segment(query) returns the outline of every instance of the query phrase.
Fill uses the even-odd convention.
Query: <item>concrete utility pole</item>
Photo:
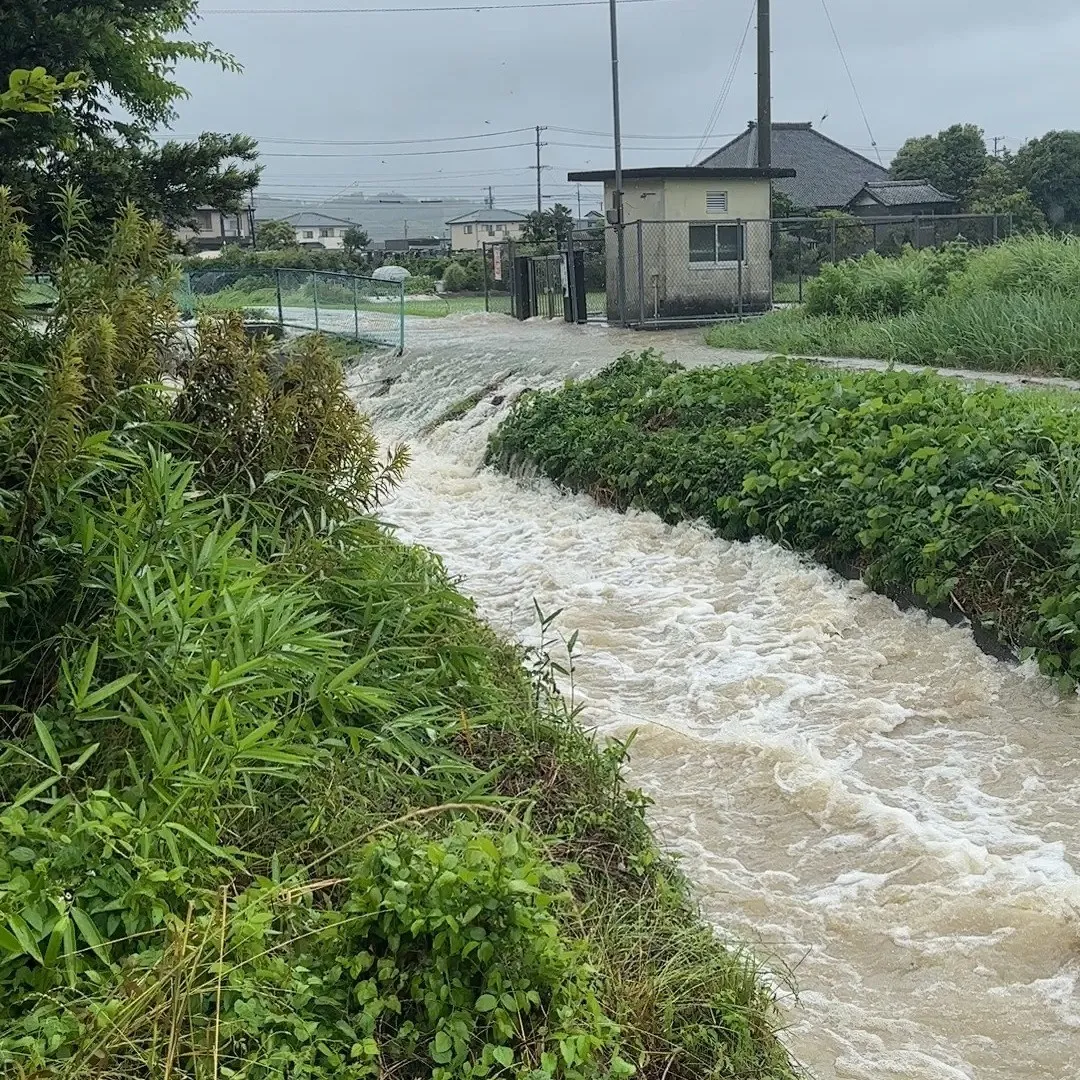
[[[772,114],[771,71],[771,29],[770,0],[757,0],[758,46],[757,85],[758,97],[757,142],[757,164],[759,168],[769,168],[772,164]]]
[[[577,200],[578,220],[580,221],[582,217],[581,186],[579,182],[576,187]]]
[[[489,184],[487,191],[488,192],[487,197],[486,204],[488,209],[490,210],[494,208],[494,204],[492,187]]]
[[[614,144],[614,200],[613,211],[617,250],[617,297],[619,320],[622,325],[626,325],[625,252],[621,127],[621,117],[619,91],[619,69],[616,0],[609,0],[611,61],[612,67],[613,132]]]
[[[536,185],[537,189],[537,213],[542,213],[542,180],[541,149],[544,144],[541,141],[541,133],[546,130],[546,127],[537,125],[535,129],[536,133],[536,163],[535,167],[537,175]]]

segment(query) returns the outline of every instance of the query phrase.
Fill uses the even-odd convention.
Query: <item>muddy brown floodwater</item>
[[[385,438],[407,437],[414,447],[414,465],[384,513],[404,537],[436,549],[493,626],[510,637],[534,639],[533,600],[559,616],[563,632],[581,631],[575,693],[599,733],[624,736],[636,729],[630,777],[655,799],[650,818],[663,844],[680,853],[706,913],[721,928],[796,971],[799,998],[784,997],[788,1046],[817,1080],[1072,1080],[1080,1075],[1080,710],[1031,670],[995,661],[980,652],[968,632],[909,612],[770,543],[724,543],[699,525],[666,526],[650,514],[619,515],[540,481],[522,483],[480,468],[486,439],[518,390],[593,372],[626,348],[653,345],[692,365],[719,358],[689,335],[633,337],[621,333],[478,318],[441,321],[404,358],[373,361],[354,375],[355,392]],[[463,418],[419,434],[448,404],[486,386],[486,397]]]

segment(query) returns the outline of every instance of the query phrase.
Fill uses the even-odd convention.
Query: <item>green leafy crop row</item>
[[[0,1075],[55,1080],[359,1080],[363,1078],[574,1080],[624,1076],[790,1080],[791,1066],[775,1035],[775,1001],[748,958],[726,948],[696,914],[681,877],[657,851],[644,822],[645,800],[620,784],[625,747],[596,748],[556,690],[550,616],[542,617],[547,644],[526,655],[496,640],[429,551],[396,542],[371,514],[408,463],[403,449],[381,455],[367,419],[356,411],[329,343],[315,336],[275,351],[230,315],[180,331],[167,264],[168,238],[129,207],[102,251],[86,236],[83,205],[71,190],[57,201],[66,228],[53,276],[58,298],[46,318],[23,308],[26,228],[0,188]]]
[[[1080,678],[1080,400],[1072,395],[1027,394],[991,388],[973,390],[930,373],[843,372],[792,359],[688,372],[650,352],[625,356],[593,379],[555,391],[527,394],[493,437],[488,457],[506,469],[527,459],[559,483],[595,494],[621,508],[637,505],[670,520],[703,519],[727,538],[763,535],[839,568],[859,571],[870,585],[887,592],[913,594],[928,606],[950,604],[1009,646],[1036,655],[1043,670],[1069,686]]]

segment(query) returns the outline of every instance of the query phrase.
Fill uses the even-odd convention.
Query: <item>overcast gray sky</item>
[[[261,139],[266,193],[323,196],[354,182],[357,190],[476,196],[490,182],[498,204],[525,209],[535,200],[531,127],[544,124],[545,190],[569,202],[568,169],[611,167],[607,138],[552,130],[557,127],[609,133],[611,126],[607,7],[593,6],[547,10],[372,14],[219,14],[224,8],[304,8],[439,5],[461,0],[204,0],[198,35],[233,53],[244,66],[242,75],[185,65],[179,79],[192,91],[173,130],[183,136],[206,130],[246,132]],[[1065,0],[828,0],[877,144],[886,160],[905,138],[963,120],[977,123],[1012,146],[1051,128],[1080,127],[1076,106],[1080,81],[1080,4]],[[665,0],[619,7],[625,164],[689,164],[711,114],[751,9],[751,0]],[[870,140],[819,0],[773,0],[774,119],[814,122],[823,132],[873,157]],[[743,129],[755,110],[753,30],[710,147]],[[333,145],[342,142],[444,138],[523,128],[531,130],[469,142],[367,146]],[[409,151],[454,150],[406,157]],[[631,136],[679,136],[661,140]]]

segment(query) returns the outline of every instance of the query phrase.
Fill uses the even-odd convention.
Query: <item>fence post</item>
[[[317,284],[318,275],[313,270],[312,274],[313,284],[313,301],[314,311],[315,331],[318,332],[320,327],[319,320],[318,295]]]
[[[567,241],[565,257],[568,288],[569,310],[570,317],[569,321],[573,324],[577,324],[578,320],[577,300],[577,287],[574,244],[573,239],[573,228],[567,231]]]
[[[352,279],[354,307],[354,339],[359,340],[358,296],[357,275],[353,275]]]
[[[741,322],[743,316],[743,261],[745,254],[745,236],[743,219],[739,218],[737,222],[736,247],[738,302],[738,318]]]
[[[803,304],[804,286],[803,239],[801,231],[798,234],[798,303]]]
[[[645,281],[643,255],[643,222],[640,218],[636,223],[636,243],[638,302],[638,324],[640,328],[645,323]]]
[[[831,248],[831,260],[834,265],[837,261],[837,254],[838,250],[837,245],[838,224],[836,220],[832,220],[830,224]],[[876,226],[875,228],[875,247],[876,245]]]
[[[274,274],[279,326],[284,326],[283,311],[282,293],[280,275],[280,269],[275,267]]]
[[[486,313],[490,311],[489,284],[488,277],[487,249],[488,245],[485,241],[482,245],[483,282],[484,292],[484,309]]]
[[[403,355],[405,344],[405,281],[399,282],[399,341],[398,356]]]

